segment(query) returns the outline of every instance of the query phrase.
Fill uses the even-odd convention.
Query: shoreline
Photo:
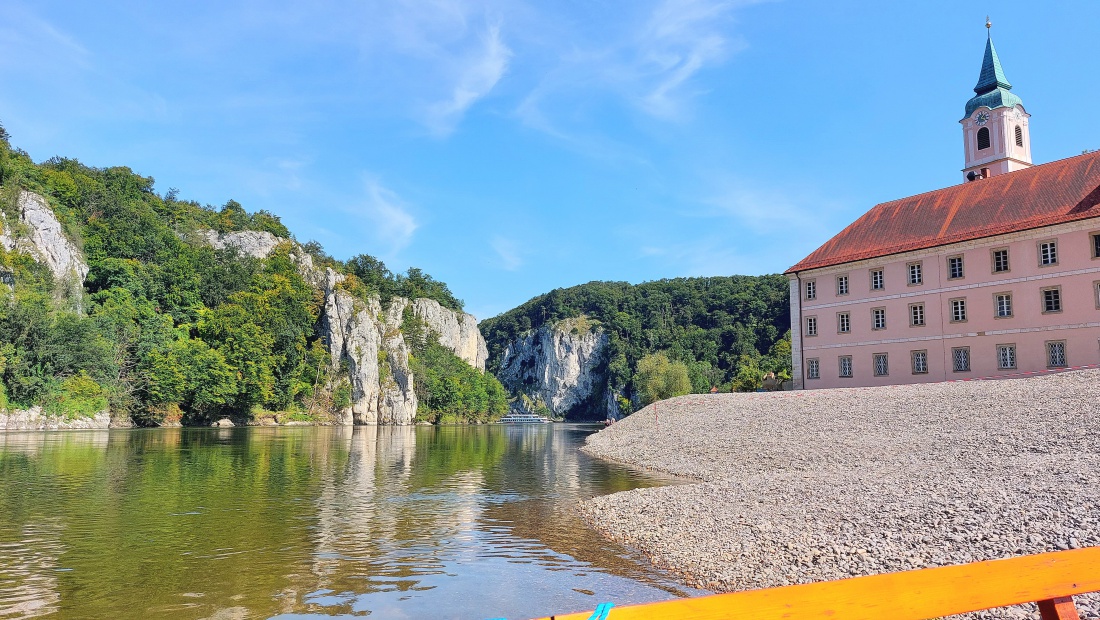
[[[656,403],[659,431],[652,405],[589,437],[582,450],[590,455],[698,481],[690,484],[628,491],[590,499],[579,506],[586,521],[605,536],[635,549],[688,585],[718,592],[752,589],[962,563],[1100,544],[1100,370],[1083,370],[1022,379],[773,393],[690,395]],[[972,618],[1029,618],[1036,608],[1032,605],[977,612]],[[1100,595],[1075,596],[1082,618],[1100,618]]]

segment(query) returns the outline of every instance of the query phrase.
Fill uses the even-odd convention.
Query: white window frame
[[[914,350],[910,352],[911,354],[911,360],[912,374],[929,374],[928,363],[928,354],[927,350]]]
[[[885,307],[871,308],[872,320],[872,330],[878,331],[886,329],[886,311]]]
[[[870,290],[874,291],[879,290],[885,290],[884,277],[884,268],[870,269]]]
[[[909,304],[909,323],[911,327],[922,327],[927,325],[926,304],[922,302],[918,303]],[[915,312],[919,310],[920,322],[916,322]]]
[[[806,316],[806,337],[816,337],[818,334],[818,325],[817,316]]]
[[[872,357],[873,365],[873,370],[874,376],[878,377],[889,376],[889,368],[888,353],[874,353]]]
[[[954,323],[963,323],[967,322],[967,310],[966,297],[961,298],[953,298],[949,300],[949,322]]]
[[[854,378],[854,369],[852,356],[848,355],[849,356],[838,356],[838,368],[839,378]],[[845,370],[847,370],[847,374],[845,374]]]
[[[1011,271],[1011,265],[1009,247],[991,248],[991,273],[997,274],[998,273],[1007,273]],[[1004,252],[1004,257],[1005,269],[997,269],[997,252]]]
[[[948,256],[946,260],[947,264],[947,274],[949,280],[959,280],[965,278],[965,269],[963,259],[963,255]],[[958,275],[953,275],[953,261],[958,261]]]
[[[1100,231],[1094,231],[1089,234],[1090,250],[1091,257],[1094,261],[1100,259]]]
[[[1039,267],[1046,267],[1055,266],[1059,264],[1057,241],[1056,239],[1050,239],[1037,242],[1038,261]]]
[[[837,333],[842,334],[851,333],[851,316],[850,312],[839,312],[837,315]],[[847,329],[841,329],[845,327]]]
[[[1016,370],[1018,366],[1017,353],[1016,345],[1013,342],[1008,344],[1000,344],[996,345],[997,355],[998,370]],[[1006,359],[1011,362],[1010,365],[1006,365]]]
[[[805,285],[805,296],[806,300],[813,300],[817,298],[816,291],[816,280],[808,280],[804,283]]]
[[[907,263],[907,278],[908,286],[918,286],[923,285],[923,268],[922,261],[916,261]]]
[[[1012,318],[1014,313],[1012,294],[1012,291],[1001,291],[993,294],[994,318],[997,319],[1001,319]],[[1002,307],[1002,298],[1005,298],[1007,309],[1007,314],[1001,314]]]
[[[1041,306],[1042,314],[1057,314],[1062,312],[1064,305],[1062,299],[1062,286],[1052,286],[1050,287],[1044,287],[1040,290],[1041,300]],[[1049,309],[1047,301],[1048,293],[1055,293],[1052,297],[1057,303],[1057,308],[1053,309]]]
[[[845,296],[850,294],[850,277],[846,274],[844,275],[838,275],[836,278],[836,294],[838,297]]]
[[[964,372],[970,372],[971,368],[970,347],[956,347],[951,349],[951,358],[952,370],[957,373]],[[958,363],[960,359],[965,360],[965,368],[960,368]]]
[[[807,379],[815,380],[820,378],[820,363],[819,358],[809,358],[807,361]]]
[[[1045,341],[1045,350],[1047,358],[1047,368],[1065,368],[1069,366],[1068,359],[1067,344],[1065,340]],[[1060,348],[1060,364],[1055,363],[1059,361],[1056,357],[1057,349]]]

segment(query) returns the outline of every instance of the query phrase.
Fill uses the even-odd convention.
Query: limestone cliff
[[[16,203],[17,217],[5,217],[0,242],[6,250],[26,253],[49,268],[58,286],[58,291],[75,300],[78,310],[80,306],[84,281],[89,271],[82,252],[66,235],[62,225],[43,196],[27,191],[20,191]]]
[[[264,231],[243,231],[227,233],[219,233],[213,230],[205,230],[200,232],[206,242],[216,249],[235,248],[243,254],[257,258],[266,258],[282,240],[271,233]]]
[[[351,405],[339,413],[336,422],[342,424],[378,424],[405,425],[414,423],[418,403],[414,388],[414,378],[409,366],[409,349],[401,330],[406,308],[423,321],[426,327],[438,334],[439,342],[472,366],[484,370],[488,355],[485,341],[478,329],[476,317],[444,308],[433,300],[393,298],[384,309],[378,297],[363,301],[339,287],[345,277],[330,268],[321,269],[314,265],[312,257],[299,246],[291,248],[290,257],[305,280],[325,295],[320,323],[320,334],[328,349],[333,369],[341,376],[346,369],[346,378],[351,388]],[[234,247],[245,254],[259,258],[266,258],[282,240],[266,232],[248,231],[222,234],[208,230],[199,232],[201,239],[216,248]]]
[[[71,419],[58,415],[47,415],[39,405],[26,410],[9,410],[0,412],[0,431],[64,430],[91,429],[106,429],[113,425],[110,414],[106,411],[100,412],[91,417],[83,417]]]
[[[589,326],[585,320],[568,319],[555,325],[545,325],[516,339],[504,351],[497,377],[512,394],[522,394],[535,403],[544,405],[553,415],[581,418],[603,418],[608,396],[606,373],[607,334],[597,326]]]

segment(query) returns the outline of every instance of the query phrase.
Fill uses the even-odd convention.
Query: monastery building
[[[794,385],[806,389],[900,384],[1012,375],[1100,363],[1100,151],[1040,165],[1032,165],[1028,112],[1007,81],[991,38],[987,42],[980,77],[961,121],[965,159],[962,184],[877,205],[785,273],[790,277]]]

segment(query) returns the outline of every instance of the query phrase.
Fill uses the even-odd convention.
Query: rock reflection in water
[[[667,482],[585,457],[576,450],[591,429],[567,425],[546,426],[169,429],[138,431],[0,434],[0,608],[0,618],[46,615],[93,617],[262,617],[372,613],[375,617],[446,618],[520,617],[593,606],[596,602],[653,600],[688,593],[585,527],[571,508],[579,498]]]

